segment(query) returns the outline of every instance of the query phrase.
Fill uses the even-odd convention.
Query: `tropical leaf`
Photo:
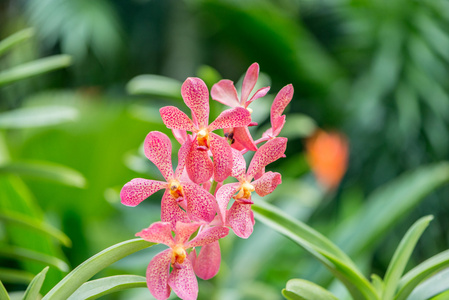
[[[178,100],[182,101],[181,93],[181,89],[182,83],[179,81],[168,77],[157,75],[140,75],[130,80],[127,85],[127,90],[129,94],[136,95],[148,95]]]
[[[6,282],[14,284],[29,284],[35,276],[32,273],[25,271],[15,269],[1,268],[0,269],[0,281]]]
[[[0,281],[0,299],[10,300],[10,298],[1,280]]]
[[[285,298],[289,300],[338,300],[338,298],[330,292],[318,285],[309,281],[301,279],[291,279],[286,283],[286,288],[282,290],[282,293]]]
[[[27,288],[23,297],[23,300],[33,300],[38,299],[40,290],[45,279],[46,274],[49,268],[50,267],[45,267],[40,273],[35,276]]]
[[[406,300],[417,300],[428,299],[433,297],[448,290],[449,290],[449,267],[426,280],[416,287]]]
[[[31,28],[27,28],[13,34],[1,41],[0,42],[0,56],[11,48],[30,38],[34,35],[34,30]]]
[[[31,128],[38,127],[48,126],[76,120],[79,114],[77,109],[67,106],[58,106],[54,105],[52,106],[28,107],[15,109],[11,111],[0,113],[0,128],[11,129]]]
[[[16,259],[20,261],[27,260],[41,263],[50,265],[55,267],[64,272],[67,272],[69,269],[68,265],[62,260],[56,257],[28,249],[18,247],[14,246],[2,246],[0,249],[0,257],[5,257],[12,258]]]

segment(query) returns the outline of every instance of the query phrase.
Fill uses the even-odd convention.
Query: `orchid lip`
[[[183,192],[182,187],[179,181],[175,180],[171,180],[169,183],[169,191],[172,196],[176,199],[183,197]]]
[[[237,200],[240,199],[250,199],[251,195],[251,192],[255,191],[255,187],[248,182],[246,181],[240,185],[240,189],[238,193],[233,198]]]
[[[197,132],[198,149],[204,150],[208,150],[210,146],[210,140],[209,133],[207,129],[202,129]]]
[[[172,266],[176,265],[177,264],[182,264],[184,261],[187,255],[187,254],[183,246],[181,245],[177,245],[173,248],[171,262]]]

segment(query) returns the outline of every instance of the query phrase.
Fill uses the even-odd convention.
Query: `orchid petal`
[[[177,201],[170,193],[168,189],[167,189],[164,194],[161,201],[161,220],[164,222],[169,222],[174,225],[178,222],[191,222],[187,215],[185,211],[182,210]]]
[[[220,267],[221,259],[221,255],[219,242],[217,241],[210,244],[202,246],[199,254],[197,258],[195,258],[195,262],[193,263],[195,274],[203,280],[207,280],[215,276],[218,272]]]
[[[203,128],[207,127],[208,123],[209,113],[209,94],[208,89],[204,81],[199,78],[188,77],[183,84],[181,89],[181,93],[185,103],[191,109],[192,113],[195,117],[194,120],[196,120],[199,128]]]
[[[199,232],[197,236],[187,243],[185,245],[186,248],[188,248],[207,245],[219,240],[220,239],[228,235],[229,231],[229,229],[225,227],[221,226],[216,226],[214,227],[208,227],[200,232]]]
[[[174,177],[178,180],[180,178],[185,168],[187,156],[190,150],[192,145],[192,141],[188,138],[182,145],[178,152],[178,165],[176,169]]]
[[[175,138],[181,145],[185,143],[188,139],[188,135],[186,131],[187,130],[177,129],[172,129],[173,136],[175,137]]]
[[[214,178],[217,182],[222,182],[231,175],[232,165],[232,150],[225,138],[219,136],[213,133],[210,133],[210,149],[212,153],[213,158]]]
[[[249,237],[253,231],[253,227],[255,223],[252,210],[251,209],[251,204],[245,204],[238,202],[240,201],[235,201],[231,207],[227,214],[227,223],[233,230],[236,235],[240,237],[245,239]]]
[[[204,189],[198,185],[193,183],[186,182],[182,182],[182,185],[186,200],[187,204],[187,208],[186,210],[192,220],[203,220],[207,222],[211,222],[214,219],[216,211],[216,201],[214,196]]]
[[[192,181],[198,184],[204,183],[210,179],[213,175],[214,167],[212,162],[208,155],[207,151],[197,149],[198,145],[197,139],[194,139],[186,159],[186,169],[189,176]]]
[[[172,146],[170,140],[166,134],[156,131],[151,131],[146,137],[144,143],[144,152],[147,158],[157,166],[163,176],[167,181],[174,177],[172,164],[171,159],[171,154]]]
[[[278,136],[280,133],[285,123],[286,116],[284,115],[282,115],[278,117],[274,117],[274,118],[272,121],[272,135],[274,136]]]
[[[246,162],[241,152],[235,149],[232,149],[232,154],[233,160],[231,174],[232,177],[238,178],[245,174],[246,168]]]
[[[241,144],[243,147],[251,151],[257,151],[257,146],[256,146],[252,137],[248,129],[248,127],[244,126],[246,127],[235,127],[234,130],[234,140]]]
[[[284,87],[279,91],[274,100],[271,109],[271,113],[270,115],[271,121],[273,124],[274,119],[277,117],[281,116],[286,107],[292,99],[294,90],[292,84],[289,84]]]
[[[167,249],[154,257],[150,262],[147,269],[146,273],[147,285],[151,293],[155,298],[159,300],[163,300],[167,299],[170,295],[170,288],[168,284],[170,262],[172,254],[172,249]]]
[[[158,243],[162,243],[168,246],[174,246],[174,241],[171,232],[173,228],[171,222],[155,222],[148,227],[137,233],[136,232],[136,236],[138,236],[149,242]]]
[[[176,223],[175,234],[175,243],[178,244],[185,244],[193,233],[203,224],[199,222],[178,222]],[[190,247],[185,247],[186,249]]]
[[[257,194],[262,197],[272,193],[277,186],[278,185],[282,183],[281,176],[281,174],[274,172],[269,171],[262,176],[258,179],[250,183],[254,186],[254,187]]]
[[[160,112],[163,122],[167,128],[172,129],[184,130],[194,132],[197,130],[191,119],[182,111],[176,107],[172,106],[166,106],[161,108],[160,107]]]
[[[165,182],[144,179],[140,178],[136,178],[125,184],[121,190],[120,194],[121,202],[122,204],[133,207],[138,205],[141,202],[157,191],[167,187],[167,183]]]
[[[221,216],[223,222],[225,222],[227,207],[232,196],[238,191],[240,187],[240,183],[236,181],[236,183],[225,184],[219,189],[218,190],[216,194],[216,198],[218,205],[219,209],[219,213]]]
[[[257,63],[253,63],[248,69],[244,78],[242,86],[241,100],[241,104],[244,105],[248,98],[255,85],[256,85],[259,73],[259,66]]]
[[[222,80],[217,83],[213,85],[211,91],[211,95],[212,99],[230,107],[235,107],[240,106],[240,105],[237,92],[233,83],[231,80]]]
[[[184,300],[196,300],[198,295],[198,283],[191,262],[187,259],[185,259],[180,268],[174,268],[169,276],[168,283],[178,297]]]
[[[270,89],[270,87],[264,87],[260,89],[256,91],[256,92],[251,98],[251,99],[246,102],[245,107],[246,108],[251,103],[255,100],[259,98],[263,97],[267,94]]]
[[[286,149],[287,139],[285,138],[279,137],[269,141],[259,148],[257,152],[254,155],[249,166],[247,174],[247,180],[251,180],[254,176],[257,173],[264,167],[280,158],[284,156],[284,153]]]
[[[251,122],[251,118],[250,114],[248,110],[242,107],[235,107],[237,108],[229,109],[224,111],[209,125],[208,129],[210,132],[217,129],[226,128],[240,127],[247,126]]]

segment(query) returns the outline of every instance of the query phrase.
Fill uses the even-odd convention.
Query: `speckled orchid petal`
[[[164,222],[169,222],[174,225],[178,222],[191,222],[187,215],[185,211],[181,209],[177,200],[170,193],[168,188],[164,194],[161,201],[161,220]]]
[[[232,196],[238,191],[240,187],[240,183],[236,181],[236,183],[225,184],[217,191],[216,196],[217,204],[218,202],[219,213],[223,222],[225,222],[226,218],[226,215],[227,207]]]
[[[171,287],[178,297],[184,300],[196,300],[198,295],[198,283],[191,262],[186,258],[183,263],[181,268],[173,268],[173,269],[169,276],[168,281],[169,286]]]
[[[240,127],[247,126],[251,121],[251,117],[249,111],[242,107],[236,107],[236,108],[223,111],[209,126],[208,129],[209,131],[213,131],[217,129],[226,128]]]
[[[167,299],[170,295],[170,288],[168,284],[169,273],[170,263],[172,255],[172,249],[167,249],[154,257],[150,262],[146,271],[146,275],[147,285],[151,293],[155,298],[159,300],[163,300]]]
[[[232,149],[232,153],[233,161],[232,165],[231,176],[235,178],[240,178],[240,177],[245,175],[246,169],[246,162],[241,152],[235,149]]]
[[[196,138],[192,143],[188,154],[186,160],[186,169],[190,179],[194,182],[198,184],[203,183],[207,181],[213,176],[214,168],[213,164],[206,151],[198,149],[198,142]]]
[[[240,106],[238,95],[233,82],[230,80],[225,80],[227,79],[218,82],[218,83],[214,84],[211,90],[211,95],[212,99],[219,102],[223,104],[234,108],[235,107]]]
[[[171,232],[173,228],[171,222],[156,222],[152,224],[147,228],[135,234],[138,236],[149,242],[158,243],[162,243],[171,247],[174,246],[174,241]]]
[[[252,137],[248,129],[248,127],[238,127],[234,128],[234,140],[240,144],[245,148],[251,151],[257,151],[257,146],[256,146]]]
[[[187,130],[176,129],[172,129],[173,136],[175,137],[175,138],[181,145],[185,143],[187,140],[189,136],[186,131]]]
[[[273,118],[275,119],[273,120],[272,121],[272,136],[274,137],[279,135],[285,123],[286,117],[285,115],[282,115],[278,117]]]
[[[192,145],[192,141],[191,139],[187,139],[182,145],[178,152],[178,164],[175,173],[174,177],[178,179],[180,178],[185,168],[187,157],[188,154]]]
[[[168,181],[174,177],[173,169],[171,159],[171,154],[172,146],[170,140],[166,134],[156,131],[151,131],[146,137],[144,143],[144,152],[147,158],[157,166],[164,178]]]
[[[193,222],[179,222],[176,224],[175,235],[175,240],[176,244],[185,244],[193,233],[203,224],[198,222],[191,223]],[[189,247],[185,247],[186,249]]]
[[[253,63],[248,69],[244,78],[242,86],[241,99],[241,103],[243,106],[248,99],[248,98],[251,92],[255,86],[256,85],[259,73],[259,67],[258,63]]]
[[[253,231],[253,227],[255,223],[252,210],[251,209],[251,204],[245,204],[238,202],[240,201],[235,201],[229,210],[227,214],[227,223],[233,230],[236,235],[242,238],[246,239],[251,235]]]
[[[183,84],[181,89],[181,93],[185,103],[191,109],[192,113],[195,117],[197,124],[199,128],[203,128],[207,127],[208,123],[209,113],[209,92],[207,87],[203,80],[199,78],[189,77]]]
[[[259,98],[263,97],[267,94],[270,89],[270,87],[264,87],[256,91],[256,93],[252,96],[250,100],[248,100],[245,104],[245,109],[251,103],[255,100]]]
[[[207,280],[214,277],[218,272],[220,267],[221,259],[221,255],[219,242],[217,241],[210,244],[202,246],[199,254],[194,263],[193,263],[195,274],[203,280]]]
[[[215,181],[219,182],[223,181],[231,175],[232,165],[232,150],[225,138],[219,136],[213,133],[210,133],[210,149],[212,153],[213,159],[214,177]]]
[[[208,227],[200,232],[199,232],[197,236],[190,241],[185,244],[185,247],[188,248],[207,245],[219,240],[220,239],[228,235],[229,231],[229,229],[225,227],[221,226],[215,226],[213,227]]]
[[[163,122],[167,128],[172,129],[184,130],[193,132],[197,130],[191,119],[182,111],[176,107],[172,106],[165,106],[160,109],[161,119],[162,117]]]
[[[125,184],[121,190],[120,195],[121,203],[125,205],[134,207],[154,193],[162,189],[167,187],[167,183],[165,182],[144,179],[140,178],[136,178]]]
[[[289,84],[284,87],[279,91],[274,100],[271,109],[271,111],[270,116],[272,124],[275,118],[281,116],[286,107],[290,102],[293,96],[294,91],[293,88],[292,84]]]
[[[284,156],[284,153],[286,149],[287,139],[285,138],[279,137],[269,141],[259,148],[257,152],[254,155],[249,166],[247,174],[247,179],[250,180],[254,177],[255,174],[259,172],[262,168],[266,166],[272,162]]]
[[[257,194],[262,197],[272,193],[277,186],[278,185],[282,183],[281,174],[274,172],[269,171],[264,174],[258,179],[250,183],[254,186],[254,187]]]
[[[216,211],[216,201],[213,195],[198,185],[193,183],[183,182],[182,185],[185,196],[187,203],[187,208],[186,210],[190,218],[193,220],[203,221],[210,222],[214,219]]]

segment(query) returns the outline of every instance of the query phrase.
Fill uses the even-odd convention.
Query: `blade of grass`
[[[23,297],[23,300],[32,300],[39,299],[39,293],[43,283],[45,279],[46,274],[49,268],[50,267],[45,267],[40,273],[35,276],[27,288]]]

